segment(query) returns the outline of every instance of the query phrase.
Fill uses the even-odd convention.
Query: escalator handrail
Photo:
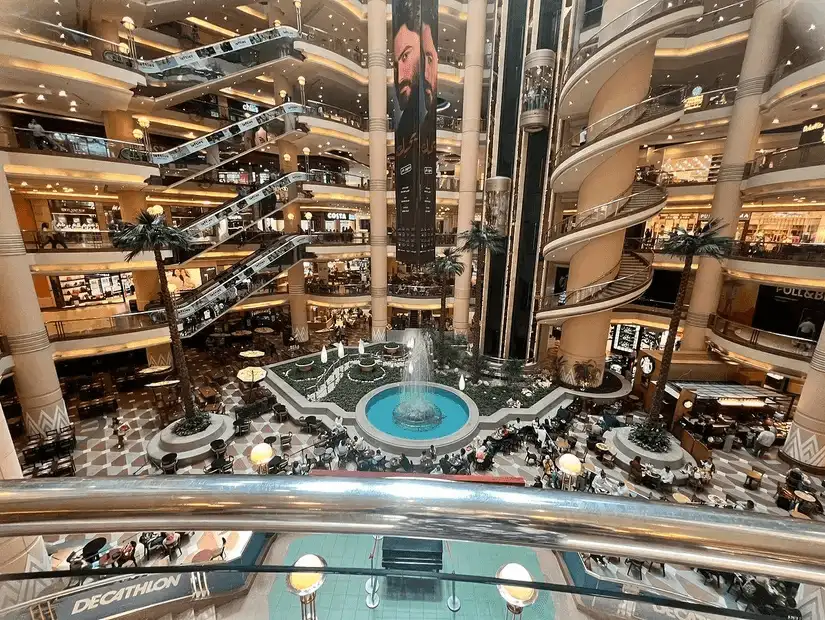
[[[257,190],[243,197],[233,199],[223,204],[217,208],[205,214],[184,226],[182,230],[191,234],[197,234],[215,225],[225,218],[259,202],[264,199],[273,195],[277,189],[296,183],[310,180],[310,175],[303,172],[292,172],[280,176]]]
[[[199,151],[258,127],[288,114],[303,114],[307,111],[303,105],[292,102],[287,102],[257,114],[165,151],[151,153],[151,162],[157,164],[168,164]]]
[[[216,300],[226,293],[228,286],[246,277],[244,274],[245,270],[250,268],[257,273],[265,268],[278,258],[301,245],[310,243],[311,235],[297,234],[286,237],[281,243],[276,243],[258,250],[232,266],[229,270],[222,273],[223,277],[217,278],[191,291],[187,297],[178,304],[177,311],[179,319],[187,317]]]
[[[143,73],[154,74],[189,65],[211,58],[252,47],[282,38],[297,39],[299,35],[297,29],[287,26],[279,26],[257,32],[228,39],[201,47],[172,54],[152,60],[130,59],[136,68]]]

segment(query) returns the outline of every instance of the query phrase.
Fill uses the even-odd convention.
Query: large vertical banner
[[[392,20],[393,24],[392,50],[394,71],[395,101],[394,113],[395,127],[396,258],[401,262],[420,265],[433,261],[435,257],[436,145],[438,48],[437,50],[438,14],[437,0],[393,0]]]

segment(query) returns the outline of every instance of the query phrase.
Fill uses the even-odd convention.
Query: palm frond
[[[459,276],[464,273],[464,265],[459,258],[460,252],[455,248],[447,248],[442,255],[436,257],[435,261],[429,265],[428,269],[431,274],[438,279],[448,280],[454,277]]]
[[[144,210],[139,214],[135,223],[127,223],[124,229],[113,236],[112,240],[114,247],[127,251],[126,262],[130,261],[142,252],[149,252],[166,249],[170,250],[187,251],[191,246],[191,237],[188,233],[167,224],[162,215],[154,216]]]
[[[489,250],[492,254],[499,254],[503,252],[506,246],[507,238],[499,232],[496,228],[477,222],[473,222],[470,229],[460,234],[458,238],[462,243],[458,249],[462,252],[483,251]]]
[[[704,227],[690,232],[680,227],[673,231],[664,242],[661,248],[661,253],[677,256],[709,256],[719,260],[730,253],[732,246],[733,240],[721,234],[720,229],[725,225],[720,219],[711,219]]]

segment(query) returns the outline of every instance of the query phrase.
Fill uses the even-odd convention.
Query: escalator
[[[109,60],[118,64],[125,64],[145,75],[147,85],[135,88],[136,94],[150,98],[150,109],[163,109],[209,92],[213,92],[259,76],[268,71],[272,71],[278,63],[294,58],[300,58],[300,53],[294,50],[293,43],[299,36],[294,28],[282,26],[227,40],[192,50],[188,50],[150,61],[136,60],[111,51]]]
[[[175,261],[179,264],[185,264],[204,252],[227,241],[262,219],[273,216],[275,212],[284,208],[289,202],[278,202],[277,193],[279,189],[288,188],[295,184],[310,181],[313,177],[313,173],[294,172],[283,175],[247,195],[229,201],[182,227],[182,231],[189,233],[192,239],[192,248],[189,252],[176,254]],[[230,231],[229,219],[251,212],[252,220],[234,231]]]
[[[305,108],[300,104],[287,102],[255,115],[207,134],[201,137],[164,151],[150,153],[152,163],[162,165],[171,163],[210,147],[272,122],[285,117],[284,134],[296,130],[296,115],[305,113]]]
[[[236,263],[213,279],[193,290],[185,292],[177,303],[178,320],[181,325],[181,337],[190,338],[211,324],[226,313],[234,306],[242,302],[258,291],[268,286],[273,286],[278,275],[292,266],[308,257],[306,246],[311,242],[311,236],[301,234],[283,236]]]

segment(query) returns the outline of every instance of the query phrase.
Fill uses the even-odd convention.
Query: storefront
[[[50,276],[50,282],[57,308],[74,307],[82,307],[92,305],[116,303],[126,303],[134,293],[131,271],[121,273],[108,273]]]
[[[49,204],[51,215],[51,228],[63,232],[80,232],[97,231],[101,229],[96,208],[94,202],[50,200]]]

